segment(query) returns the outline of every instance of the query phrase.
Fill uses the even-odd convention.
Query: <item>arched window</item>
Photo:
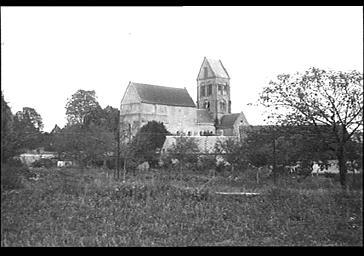
[[[223,93],[221,94],[226,95],[227,95],[227,91],[228,85],[227,82],[224,86],[223,84]]]
[[[220,106],[220,111],[225,112],[226,110],[226,103],[223,99],[222,102],[221,100],[219,104]]]
[[[212,93],[212,84],[208,84],[207,87],[208,85],[207,90],[207,96],[210,96]]]
[[[209,101],[205,101],[204,104],[204,108],[209,110],[210,109],[210,105]]]
[[[200,97],[204,97],[205,95],[205,86],[203,85],[201,85],[200,90]]]

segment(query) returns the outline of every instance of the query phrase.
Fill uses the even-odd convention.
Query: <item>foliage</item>
[[[175,143],[172,144],[171,148],[169,148],[167,152],[168,156],[173,159],[177,159],[181,171],[184,169],[195,169],[198,161],[198,154],[200,151],[197,144],[193,138],[184,136],[179,136],[181,137],[177,137]]]
[[[88,91],[79,89],[76,93],[75,92],[72,96],[67,102],[66,107],[66,112],[68,123],[69,125],[80,124],[88,124],[93,121],[97,123],[100,119],[102,109],[101,108],[97,100],[96,93],[94,90]]]
[[[7,161],[17,154],[17,150],[15,142],[15,136],[13,130],[13,116],[10,108],[4,98],[2,91],[1,92],[1,163],[3,163]]]
[[[23,110],[16,113],[14,117],[14,132],[16,139],[16,146],[24,150],[29,149],[35,149],[41,146],[42,134],[41,130],[43,129],[43,124],[42,119],[35,109],[27,107],[23,107]]]
[[[335,138],[336,146],[336,156],[339,161],[339,166],[341,178],[341,183],[344,189],[346,185],[346,159],[345,146],[355,132],[359,129],[363,129],[363,74],[357,71],[344,72],[338,71],[327,71],[316,68],[311,68],[302,74],[298,73],[293,75],[287,74],[278,75],[276,80],[270,82],[269,86],[264,88],[260,96],[260,102],[270,110],[268,118],[272,119],[279,124],[310,125],[318,128],[320,124],[326,125],[331,128],[331,135]]]
[[[43,128],[43,122],[41,117],[34,108],[27,107],[23,107],[22,111],[18,111],[15,116],[15,120],[17,121],[22,125],[29,129],[33,129],[37,131],[41,131]]]
[[[60,131],[52,131],[51,140],[53,140],[56,149],[59,154],[64,154],[66,158],[76,159],[81,165],[92,165],[109,160],[116,147],[119,114],[118,109],[108,106],[104,109],[101,108],[97,100],[95,91],[78,90],[66,104],[66,113],[68,121],[67,126]]]
[[[34,167],[43,167],[48,168],[55,167],[56,165],[56,161],[52,161],[51,159],[42,158],[33,162],[31,166]]]
[[[119,110],[110,106],[106,106],[102,111],[102,117],[101,126],[105,127],[107,130],[113,132],[115,135],[119,127]]]
[[[218,141],[215,146],[215,152],[221,155],[222,158],[231,165],[233,173],[237,168],[240,172],[241,171],[245,170],[248,165],[248,163],[246,157],[246,152],[242,144],[239,140],[233,138],[223,141]]]
[[[1,190],[2,192],[6,190],[17,189],[22,188],[23,186],[22,180],[29,178],[34,176],[25,165],[22,164],[19,160],[11,159],[5,163],[1,163]]]
[[[267,165],[281,165],[283,166],[296,165],[298,161],[305,162],[312,162],[314,161],[324,166],[334,156],[327,138],[322,139],[321,134],[317,133],[315,128],[307,125],[302,126],[278,126],[268,125],[266,126],[253,126],[241,127],[240,131],[243,138],[243,146],[246,151],[246,156],[250,164],[257,167],[261,167]],[[328,127],[320,127],[324,129]]]
[[[148,123],[141,127],[133,139],[127,149],[131,152],[131,154],[138,162],[142,162],[147,161],[154,166],[157,164],[158,158],[157,150],[162,148],[166,137],[166,135],[170,134],[165,127],[163,123],[155,121],[149,121]]]
[[[346,194],[316,186],[311,189],[297,189],[297,183],[288,189],[268,187],[261,195],[253,197],[217,195],[213,193],[202,193],[164,181],[169,178],[161,175],[153,175],[153,182],[145,176],[139,176],[129,182],[121,183],[112,181],[99,169],[90,169],[87,173],[74,169],[55,171],[36,169],[38,180],[29,182],[29,189],[24,189],[11,193],[2,193],[1,246],[115,246],[273,246],[361,246],[363,242],[362,217],[362,193]],[[185,177],[191,181],[196,175]]]
[[[105,131],[102,127],[92,124],[87,127],[79,125],[75,125],[64,127],[60,133],[55,134],[55,147],[57,151],[60,155],[65,154],[65,157],[68,158],[77,160],[81,165],[87,165],[94,164],[96,161],[104,159],[109,153],[114,151],[115,145],[115,141],[114,137],[113,132]]]
[[[217,167],[217,164],[216,155],[212,154],[208,154],[204,155],[200,155],[198,159],[198,169],[202,171],[206,171],[213,170],[215,171]]]

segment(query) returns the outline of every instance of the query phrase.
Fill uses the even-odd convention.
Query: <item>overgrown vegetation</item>
[[[363,240],[362,223],[362,190],[356,190],[344,195],[337,180],[321,177],[308,178],[297,186],[286,180],[285,186],[280,188],[273,186],[270,178],[262,173],[260,183],[256,182],[254,172],[247,171],[235,180],[219,175],[211,179],[207,174],[186,171],[183,177],[176,178],[170,171],[158,170],[127,176],[127,183],[115,182],[106,170],[97,169],[75,170],[77,169],[55,170],[40,168],[34,170],[38,179],[26,179],[24,188],[2,193],[1,222],[1,246],[185,246],[296,245],[312,246],[325,245],[362,245]],[[216,191],[254,191],[262,194],[253,197],[238,195],[217,195]]]

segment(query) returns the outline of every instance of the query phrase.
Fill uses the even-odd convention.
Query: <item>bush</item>
[[[4,191],[2,190],[18,189],[23,187],[22,182],[22,177],[27,178],[29,178],[33,176],[33,175],[26,166],[25,166],[18,160],[10,160],[7,164],[2,163],[1,166],[1,190]]]
[[[198,160],[197,167],[198,170],[200,171],[215,170],[217,166],[216,159],[215,155],[201,155]]]
[[[31,166],[34,167],[43,167],[48,168],[55,167],[56,165],[56,164],[53,160],[49,159],[45,159],[41,158],[42,159],[37,160],[34,162],[33,162]]]

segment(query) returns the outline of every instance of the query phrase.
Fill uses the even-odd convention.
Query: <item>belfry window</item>
[[[210,105],[209,101],[205,101],[204,104],[204,108],[209,110],[210,109]]]
[[[212,84],[208,84],[207,96],[210,96],[212,93]]]
[[[203,84],[200,88],[200,97],[204,97],[205,95],[205,87]]]
[[[224,101],[220,101],[220,105],[219,103],[220,107],[220,110],[221,112],[225,112],[226,110],[226,102]]]
[[[223,95],[223,85],[219,84],[218,87],[218,93],[219,95]]]

